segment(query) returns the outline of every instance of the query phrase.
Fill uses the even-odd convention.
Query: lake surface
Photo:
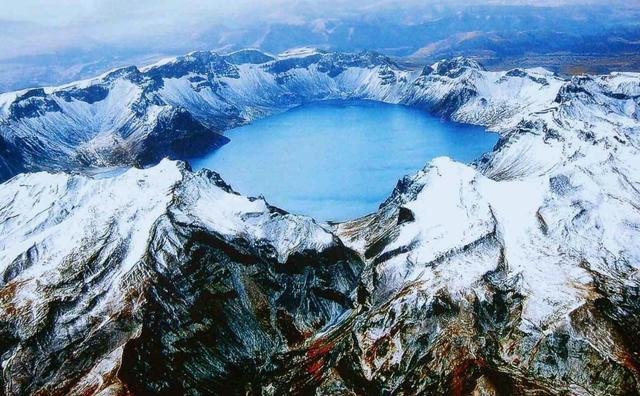
[[[263,195],[269,203],[293,213],[309,215],[321,220],[338,221],[353,219],[375,211],[393,190],[398,179],[421,169],[432,159],[439,156],[447,156],[461,162],[471,162],[492,149],[499,135],[486,132],[484,128],[444,121],[422,111],[404,106],[365,101],[330,101],[313,103],[225,132],[231,142],[204,157],[190,160],[194,169],[207,168],[216,171],[238,192],[252,196]]]

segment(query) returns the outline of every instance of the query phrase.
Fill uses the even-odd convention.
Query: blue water
[[[492,149],[498,138],[497,134],[489,133],[480,127],[447,122],[419,110],[403,106],[364,101],[330,102],[314,102],[227,132],[230,143],[204,157],[190,160],[194,169],[206,168],[217,171],[235,190],[245,195],[264,195],[269,203],[293,213],[310,215],[320,220],[339,221],[356,218],[374,211],[390,194],[399,178],[423,168],[428,161],[438,156],[447,156],[462,162],[470,162]]]

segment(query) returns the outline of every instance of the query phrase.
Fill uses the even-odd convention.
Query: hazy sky
[[[514,0],[510,1],[492,0],[459,0],[455,1],[433,0],[376,0],[372,1],[332,0],[317,1],[305,0],[155,0],[0,0],[1,10],[0,19],[33,22],[55,26],[62,26],[81,23],[87,26],[93,22],[109,22],[117,25],[123,21],[135,20],[140,23],[144,23],[143,19],[169,22],[212,18],[217,21],[229,21],[229,18],[251,15],[253,18],[269,16],[291,16],[303,9],[332,13],[343,11],[347,12],[388,5],[410,7],[418,5],[432,4],[449,5],[453,3],[464,4],[492,4],[511,5],[554,6],[565,4],[607,4],[615,3],[622,4],[635,2],[612,0],[605,1],[587,0]]]
[[[443,7],[455,4],[484,4],[553,6],[564,4],[592,3],[603,4],[600,0],[522,0],[512,1],[490,0],[378,0],[368,1],[346,0],[266,0],[75,0],[0,0],[0,59],[8,59],[18,56],[50,53],[69,48],[83,49],[109,45],[156,48],[159,43],[188,42],[202,32],[217,26],[234,27],[264,22],[296,23],[313,18],[338,17],[345,14],[366,15],[374,10],[388,9],[392,12],[406,12],[407,18],[421,17],[427,13],[413,12],[416,7],[422,9]],[[632,3],[640,1],[607,0],[605,4],[622,3]]]

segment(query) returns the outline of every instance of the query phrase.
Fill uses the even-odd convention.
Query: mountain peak
[[[224,55],[225,60],[226,60],[230,63],[238,65],[243,64],[263,64],[274,60],[274,57],[263,52],[257,49],[243,49]]]
[[[440,61],[430,66],[425,67],[423,71],[423,75],[436,74],[442,76],[447,76],[453,78],[459,77],[463,73],[468,70],[486,71],[486,69],[478,62],[470,58],[464,57],[457,57]]]

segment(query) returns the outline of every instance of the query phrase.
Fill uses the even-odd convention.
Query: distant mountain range
[[[640,70],[640,8],[618,4],[611,6],[570,6],[542,7],[485,5],[464,7],[459,5],[440,7],[426,5],[412,10],[385,8],[364,13],[320,17],[312,13],[294,21],[258,21],[248,24],[200,26],[188,32],[188,38],[178,34],[162,36],[151,42],[108,42],[67,35],[57,38],[60,34],[56,30],[12,23],[0,28],[7,40],[0,44],[0,63],[0,92],[30,87],[54,85],[90,77],[113,68],[133,64],[141,65],[161,58],[191,51],[213,49],[221,53],[252,47],[274,54],[293,48],[307,46],[331,51],[356,52],[362,50],[372,50],[394,57],[400,62],[424,65],[455,56],[471,57],[494,69],[543,66],[552,71],[570,74]],[[47,40],[39,39],[31,45],[35,49],[26,53],[20,39],[36,29]],[[39,49],[43,42],[62,43],[50,49]]]

